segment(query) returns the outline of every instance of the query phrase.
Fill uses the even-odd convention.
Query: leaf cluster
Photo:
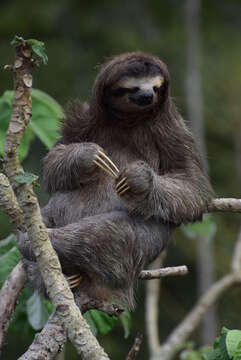
[[[197,350],[189,349],[191,350],[186,350],[182,352],[180,358],[183,360],[241,360],[241,330],[228,330],[227,328],[223,328],[219,337],[215,341],[212,349],[202,348]]]

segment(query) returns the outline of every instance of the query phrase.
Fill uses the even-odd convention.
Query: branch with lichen
[[[4,174],[0,173],[0,210],[1,210],[7,214],[12,224],[16,226],[16,228],[22,231],[25,231],[25,229],[23,213],[19,206],[17,199],[8,179]]]
[[[67,333],[68,337],[84,360],[94,359],[102,360],[109,359],[91,332],[89,326],[83,318],[78,307],[74,301],[73,294],[69,288],[61,269],[58,257],[53,249],[48,236],[47,230],[42,220],[38,202],[33,190],[32,184],[20,184],[16,182],[16,177],[20,172],[24,172],[18,158],[17,150],[27,126],[30,120],[32,103],[31,97],[33,60],[32,56],[31,45],[22,39],[18,39],[15,44],[16,50],[16,57],[14,65],[12,68],[14,75],[14,98],[11,118],[6,136],[4,152],[4,171],[7,176],[12,187],[14,189],[19,206],[23,213],[24,221],[41,274],[45,283],[48,295],[56,310],[57,315]]]
[[[33,342],[28,349],[18,360],[26,360],[41,359],[50,360],[55,359],[58,354],[62,352],[67,339],[66,337],[66,333],[59,319],[59,318],[55,311],[53,314],[51,314],[45,326],[40,333],[36,334]]]

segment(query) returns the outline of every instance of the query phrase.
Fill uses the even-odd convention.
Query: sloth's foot
[[[80,284],[82,280],[82,276],[79,274],[73,274],[75,275],[67,276],[66,277],[66,278],[68,282],[69,286],[71,289],[76,287],[80,285],[78,284]]]
[[[115,178],[117,178],[119,171],[117,167],[116,166],[104,152],[100,151],[99,150],[94,161],[95,164],[101,168],[112,177]]]
[[[126,180],[127,178],[125,177],[123,178],[122,178],[116,186],[116,190],[119,196],[123,195],[124,193],[130,189],[130,187],[127,183]]]

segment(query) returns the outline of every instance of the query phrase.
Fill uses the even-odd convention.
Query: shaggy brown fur
[[[201,219],[213,195],[211,187],[204,169],[192,135],[177,111],[170,96],[169,75],[166,65],[157,58],[144,53],[126,53],[108,60],[101,68],[94,85],[90,106],[83,108],[79,102],[73,102],[69,107],[62,129],[62,137],[45,158],[44,173],[44,181],[51,196],[49,203],[42,211],[46,225],[50,228],[50,239],[59,256],[64,272],[69,275],[78,272],[84,275],[84,280],[76,291],[80,293],[86,293],[91,297],[97,297],[110,300],[112,294],[130,307],[133,307],[133,289],[140,271],[156,258],[166,245],[172,230],[181,224]],[[128,94],[118,100],[114,91],[122,80],[128,78],[152,77],[161,76],[164,80],[158,91],[158,101],[148,106],[133,105]],[[41,279],[26,235],[21,235],[21,251],[26,259],[30,281],[41,288]],[[116,182],[93,162],[100,150],[104,151],[120,169],[120,174]],[[120,196],[116,193],[115,186],[124,176],[130,189]],[[118,106],[118,101],[126,101],[126,106]]]

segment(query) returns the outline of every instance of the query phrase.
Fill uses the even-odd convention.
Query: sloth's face
[[[154,75],[156,76],[132,77],[123,77],[115,84],[110,88],[111,104],[115,109],[130,112],[142,111],[142,110],[147,108],[151,108],[157,105],[159,101],[159,96],[161,87],[165,79],[160,75]]]

